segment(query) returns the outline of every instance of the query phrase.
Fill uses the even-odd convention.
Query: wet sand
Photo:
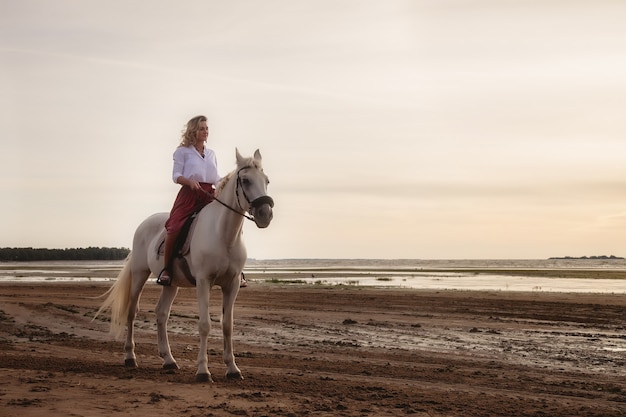
[[[107,316],[91,321],[100,301],[96,299],[110,283],[0,283],[0,416],[113,416],[118,415],[261,416],[626,416],[626,295],[384,289],[347,286],[295,286],[253,282],[239,293],[235,315],[235,352],[245,380],[226,381],[221,360],[222,344],[219,317],[221,309],[220,288],[212,290],[212,325],[209,354],[214,383],[194,383],[197,343],[195,291],[180,290],[170,318],[170,343],[181,370],[164,371],[157,353],[154,308],[161,289],[152,283],[145,288],[136,325],[139,369],[124,368],[122,342],[109,338]]]

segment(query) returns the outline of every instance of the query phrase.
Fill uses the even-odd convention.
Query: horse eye
[[[247,178],[242,178],[242,181],[243,185],[248,185],[250,184],[250,180]]]

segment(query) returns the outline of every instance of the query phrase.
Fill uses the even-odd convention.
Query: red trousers
[[[165,227],[168,233],[178,233],[187,219],[191,214],[200,209],[212,201],[214,194],[213,184],[207,183],[199,183],[204,191],[192,191],[190,187],[186,186],[182,186],[176,198],[170,213],[170,216],[166,222]]]

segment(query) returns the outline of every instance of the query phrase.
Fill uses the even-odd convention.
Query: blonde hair
[[[207,122],[207,116],[199,115],[194,117],[187,122],[185,130],[182,132],[181,141],[178,147],[187,147],[195,144],[196,140],[196,134],[199,129],[199,124],[202,122]]]

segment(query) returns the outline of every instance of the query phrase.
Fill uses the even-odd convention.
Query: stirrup
[[[169,273],[165,267],[159,274],[159,275],[156,282],[158,285],[167,286],[171,286],[172,282],[172,278],[169,275]],[[165,280],[164,274],[165,273],[167,278]]]

